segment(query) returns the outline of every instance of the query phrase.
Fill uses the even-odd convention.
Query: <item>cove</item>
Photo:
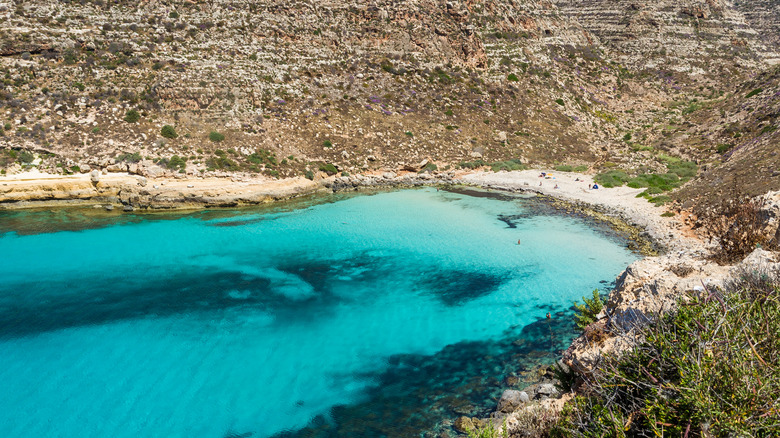
[[[626,249],[626,242],[603,226],[561,213],[537,199],[465,189],[448,192],[427,188],[331,198],[324,202],[301,203],[292,208],[269,207],[249,210],[97,217],[88,212],[0,212],[0,380],[4,385],[0,404],[0,437],[186,437],[423,436],[427,430],[446,428],[446,419],[488,413],[507,376],[517,376],[551,357],[571,340],[570,308],[573,301],[609,283],[638,256]]]

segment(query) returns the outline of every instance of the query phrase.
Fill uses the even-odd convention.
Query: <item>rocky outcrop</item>
[[[572,16],[591,32],[598,36],[604,44],[613,49],[623,64],[642,69],[669,69],[709,75],[716,68],[732,68],[740,64],[756,65],[756,52],[765,58],[776,57],[778,45],[767,46],[760,33],[750,25],[742,12],[733,8],[723,0],[667,0],[644,2],[629,0],[557,0],[556,3],[563,13]]]
[[[737,278],[747,272],[764,272],[780,270],[780,254],[757,249],[739,263],[732,266],[721,266],[709,261],[681,253],[643,259],[633,263],[621,274],[615,289],[611,292],[601,319],[572,343],[563,356],[563,363],[582,376],[588,376],[606,354],[614,356],[631,347],[641,335],[641,327],[665,312],[673,310],[680,299],[684,300],[690,297],[705,297],[716,291],[732,278]]]
[[[288,199],[322,190],[320,183],[301,178],[280,181],[270,180],[249,180],[211,179],[179,180],[159,179],[150,181],[141,176],[117,175],[99,176],[96,181],[90,176],[42,179],[32,181],[0,179],[0,210],[36,207],[71,205],[97,205],[105,207],[122,207],[126,210],[141,209],[186,209],[216,207],[230,207],[261,204],[277,200]]]

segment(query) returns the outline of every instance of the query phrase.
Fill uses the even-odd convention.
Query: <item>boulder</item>
[[[502,395],[498,403],[497,411],[499,412],[508,413],[517,410],[521,405],[530,401],[530,398],[526,392],[515,390],[505,390]]]
[[[462,433],[467,433],[470,431],[475,429],[474,421],[470,418],[465,416],[461,416],[455,420],[453,427],[458,431]]]
[[[534,398],[541,399],[554,397],[561,393],[559,391],[554,384],[550,383],[546,383],[540,385],[536,392],[536,397]]]

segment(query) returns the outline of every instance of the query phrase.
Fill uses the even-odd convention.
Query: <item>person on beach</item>
[[[539,185],[541,188],[542,184],[542,181],[540,181]]]
[[[592,186],[590,183],[588,186],[589,190],[593,189],[592,188]]]
[[[558,189],[559,187],[557,184],[557,182],[554,187],[554,189]]]

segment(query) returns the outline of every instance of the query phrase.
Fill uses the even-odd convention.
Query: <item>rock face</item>
[[[730,69],[739,64],[756,65],[757,58],[770,59],[777,57],[780,46],[762,36],[760,29],[777,22],[777,14],[771,19],[771,7],[763,7],[761,12],[752,13],[748,19],[743,11],[754,10],[753,6],[732,7],[726,0],[665,0],[645,2],[638,2],[631,0],[557,0],[556,4],[564,14],[572,16],[588,30],[599,37],[603,43],[614,50],[623,64],[643,69],[657,69],[667,67],[681,71],[688,71],[704,74],[714,66]],[[756,29],[751,24],[761,26]]]

